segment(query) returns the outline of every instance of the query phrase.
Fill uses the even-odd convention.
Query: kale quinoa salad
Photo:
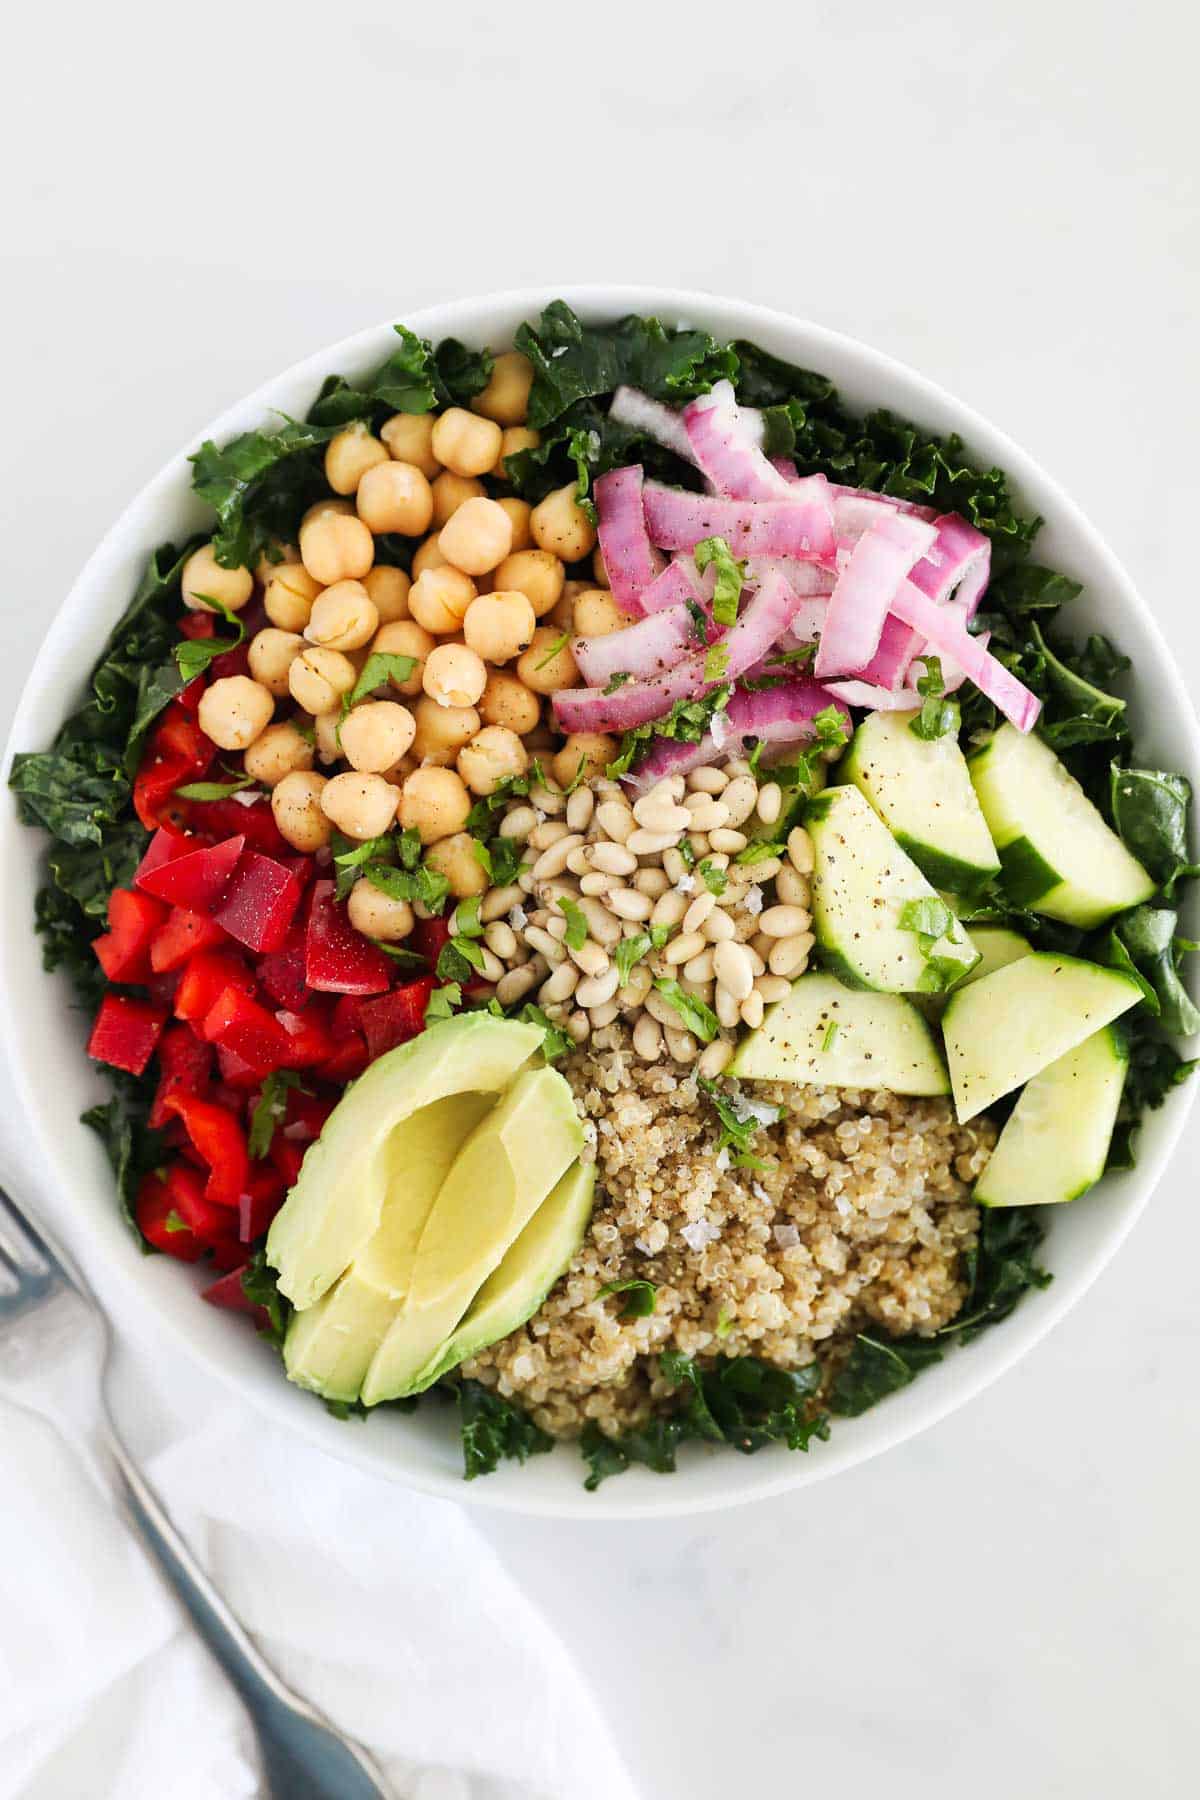
[[[361,387],[331,374],[302,422],[286,417],[194,454],[194,489],[213,515],[205,536],[157,548],[75,711],[48,749],[16,756],[10,781],[22,819],[50,837],[36,921],[47,966],[71,977],[112,1092],[86,1115],[112,1160],[117,1200],[144,1249],[198,1265],[203,1299],[249,1316],[294,1380],[348,1418],[440,1399],[457,1409],[468,1477],[575,1439],[590,1487],[636,1463],[670,1472],[682,1442],[806,1451],[1007,1315],[1049,1277],[1039,1259],[1046,1205],[1078,1202],[1105,1172],[1133,1166],[1138,1120],[1192,1070],[1177,1046],[1200,1026],[1180,972],[1179,886],[1190,878],[1187,780],[1141,763],[1125,715],[1129,663],[1107,638],[1069,633],[1075,582],[1033,560],[1039,522],[1018,512],[1003,473],[888,412],[851,416],[826,378],[736,342],[638,317],[587,327],[560,300],[497,352],[398,333],[392,354]]]

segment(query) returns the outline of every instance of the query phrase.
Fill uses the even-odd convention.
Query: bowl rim
[[[391,1440],[351,1431],[315,1406],[291,1407],[295,1394],[276,1367],[278,1393],[254,1376],[248,1357],[231,1367],[197,1337],[187,1312],[136,1278],[141,1259],[135,1247],[85,1221],[71,1247],[81,1262],[83,1243],[93,1247],[115,1285],[154,1313],[154,1321],[192,1359],[264,1414],[351,1465],[424,1493],[509,1513],[600,1521],[688,1516],[766,1499],[841,1474],[937,1424],[1017,1364],[1079,1301],[1107,1266],[1146,1207],[1174,1151],[1193,1103],[1195,1082],[1171,1093],[1160,1115],[1153,1148],[1127,1178],[1127,1193],[1085,1266],[1059,1273],[1035,1311],[1006,1321],[1004,1336],[988,1357],[952,1356],[956,1377],[939,1393],[910,1389],[875,1411],[870,1439],[838,1449],[835,1438],[808,1457],[782,1453],[749,1459],[721,1453],[728,1468],[717,1490],[688,1480],[688,1464],[667,1484],[639,1471],[588,1495],[577,1482],[569,1496],[541,1490],[534,1473],[542,1459],[508,1474],[465,1485],[460,1475],[406,1467],[388,1449]],[[533,318],[552,299],[561,298],[583,315],[618,317],[632,312],[700,322],[718,312],[737,320],[722,328],[731,336],[753,338],[757,332],[803,335],[806,359],[851,360],[862,377],[909,388],[936,412],[947,413],[972,449],[982,443],[1021,489],[1032,483],[1053,509],[1052,522],[1067,529],[1101,567],[1122,611],[1128,610],[1159,654],[1168,691],[1166,711],[1188,746],[1188,775],[1200,771],[1200,729],[1185,685],[1154,617],[1121,562],[1079,507],[1026,450],[939,384],[889,354],[796,314],[696,289],[650,284],[563,283],[487,293],[411,310],[397,309],[404,323],[423,337],[478,336],[473,321],[497,311]],[[313,392],[328,371],[387,344],[393,328],[390,317],[302,358],[229,406],[168,459],[122,510],[78,573],[38,650],[20,695],[4,754],[5,779],[17,748],[26,748],[38,704],[66,665],[78,621],[106,612],[103,572],[137,520],[160,503],[185,470],[188,453],[200,442],[233,434],[271,410],[280,391],[311,382]],[[64,1183],[54,1139],[41,1115],[13,1006],[0,1007],[0,1045],[6,1054],[16,1102],[33,1125],[32,1140],[55,1196],[54,1223],[62,1228]],[[0,816],[0,844],[43,849],[8,805]],[[143,556],[161,540],[137,534]],[[24,918],[24,947],[29,949],[29,920]]]

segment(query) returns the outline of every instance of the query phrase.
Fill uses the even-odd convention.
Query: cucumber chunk
[[[1028,1081],[975,1188],[974,1199],[981,1205],[996,1207],[1066,1203],[1086,1192],[1103,1173],[1128,1067],[1128,1049],[1120,1027],[1107,1025]]]
[[[979,959],[965,930],[855,786],[831,787],[808,807],[805,821],[815,847],[812,886],[813,930],[822,948],[824,963],[850,986],[895,993],[937,992],[955,984]],[[938,937],[920,924],[901,922],[921,917],[921,903],[927,903],[927,917],[940,922]]]
[[[953,734],[924,741],[910,729],[917,712],[881,712],[870,713],[857,729],[841,773],[858,787],[901,846],[935,887],[962,894],[974,893],[1000,872],[1000,863],[976,795],[962,750]]]
[[[839,1087],[878,1089],[922,1097],[949,1093],[949,1078],[934,1035],[916,1007],[898,995],[849,989],[831,975],[813,971],[798,978],[789,995],[769,1009],[761,1026],[745,1037],[728,1071],[745,1080],[779,1080]]]
[[[1026,1082],[1140,1001],[1141,986],[1127,974],[1063,955],[1034,952],[955,992],[943,1018],[943,1031],[957,1113],[963,1123]]]
[[[1108,825],[1074,778],[1044,742],[1005,723],[967,760],[970,776],[1000,858],[1003,883],[1012,903],[1087,930],[1152,896],[1156,884]]]

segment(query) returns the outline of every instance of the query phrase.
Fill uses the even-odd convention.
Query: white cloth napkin
[[[412,1495],[338,1463],[267,1424],[172,1353],[162,1362],[124,1354],[117,1360],[117,1410],[153,1481],[226,1597],[284,1678],[375,1751],[405,1800],[632,1800],[635,1793],[593,1702],[564,1649],[460,1506]],[[241,1800],[257,1792],[245,1715],[150,1563],[53,1428],[19,1408],[0,1403],[0,1800]]]

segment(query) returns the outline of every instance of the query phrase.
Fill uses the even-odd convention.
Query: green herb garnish
[[[587,940],[589,928],[586,917],[577,903],[566,896],[560,896],[556,901],[556,905],[566,920],[565,942],[570,950],[578,951]]]
[[[711,564],[716,566],[716,581],[713,600],[713,619],[719,624],[730,627],[736,622],[741,594],[744,583],[746,564],[735,559],[727,541],[723,537],[715,536],[699,541],[693,553],[697,571],[703,574]]]
[[[719,1032],[719,1021],[710,1007],[696,996],[688,994],[676,979],[661,977],[655,980],[655,987],[663,996],[666,1001],[679,1015],[684,1027],[703,1042],[710,1042]]]
[[[623,1293],[627,1298],[618,1315],[622,1319],[651,1316],[655,1311],[657,1290],[656,1284],[644,1278],[631,1278],[607,1284],[599,1289],[597,1295],[599,1299]]]
[[[296,1071],[280,1069],[272,1072],[265,1080],[251,1118],[248,1136],[248,1146],[251,1158],[260,1160],[268,1154],[276,1129],[286,1114],[288,1090],[301,1088],[301,1077]]]

